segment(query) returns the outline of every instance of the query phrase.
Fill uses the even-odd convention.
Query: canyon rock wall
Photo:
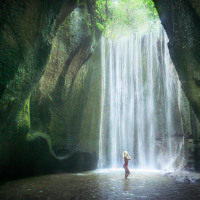
[[[154,0],[155,4],[161,20],[161,22],[167,33],[169,39],[169,43],[168,45],[170,54],[173,62],[178,73],[179,78],[181,82],[181,86],[186,96],[186,97],[185,98],[183,93],[182,98],[182,104],[185,108],[185,112],[182,112],[182,117],[185,135],[185,145],[187,157],[189,160],[187,168],[195,170],[200,170],[200,135],[199,122],[196,118],[200,119],[200,59],[199,55],[200,49],[200,42],[199,38],[200,30],[200,3],[196,0],[171,0],[167,1],[163,0]],[[185,102],[187,97],[191,107],[187,109],[189,104]]]
[[[94,50],[97,45],[100,34],[95,27],[92,10],[94,10],[95,0],[87,0],[77,3],[77,0],[41,1],[14,1],[0,1],[0,20],[1,24],[0,41],[0,71],[0,149],[0,176],[5,178],[44,173],[64,171],[70,171],[94,169],[97,163],[98,136],[100,107],[100,53],[98,48],[95,52]]]
[[[198,118],[200,118],[200,98],[199,94],[200,88],[199,82],[200,66],[200,60],[199,56],[200,44],[199,38],[200,28],[200,24],[198,12],[199,5],[196,1],[182,0],[171,1],[158,0],[154,0],[157,9],[162,23],[166,31],[169,38],[169,44],[168,44],[171,57],[178,73],[180,80],[182,84],[182,87]],[[194,8],[195,4],[197,6]]]
[[[98,41],[101,33],[96,29],[94,10],[95,0],[86,0],[77,2],[76,0],[49,0],[45,1],[33,0],[2,0],[0,4],[0,22],[1,26],[0,35],[0,134],[0,174],[2,178],[48,173],[52,172],[77,171],[93,169],[97,166],[100,115],[101,85],[101,76],[100,45]],[[190,162],[188,167],[197,171],[200,159],[200,129],[198,119],[200,119],[200,42],[199,38],[200,28],[200,3],[196,0],[178,0],[174,1],[154,0],[163,25],[169,37],[169,50],[179,76],[184,91],[191,105],[191,109],[183,94],[181,98],[182,116],[186,142],[186,152]]]

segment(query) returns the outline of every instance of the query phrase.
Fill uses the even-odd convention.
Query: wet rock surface
[[[186,0],[178,0],[174,1],[170,0],[169,1],[159,0],[154,0],[157,9],[162,23],[166,31],[169,38],[169,50],[172,60],[175,65],[177,71],[184,91],[198,118],[200,119],[200,102],[199,93],[200,89],[199,84],[200,62],[198,54],[200,47],[199,35],[200,31],[199,24],[200,24],[198,12],[199,7],[199,3],[194,1]]]
[[[187,126],[187,128],[184,128],[185,136],[185,142],[186,156],[188,160],[188,164],[186,167],[189,171],[190,169],[200,171],[200,134],[199,123],[196,117],[200,120],[200,86],[199,82],[200,78],[200,61],[199,57],[200,47],[200,42],[199,38],[200,30],[200,5],[199,1],[195,0],[167,0],[169,1],[161,0],[153,0],[155,4],[157,10],[162,24],[165,29],[169,39],[168,45],[171,58],[174,64],[181,82],[181,86],[190,104],[190,110],[187,115],[189,114],[190,121],[191,125]],[[186,115],[182,113],[183,121]],[[191,126],[191,130],[187,130],[189,126]]]
[[[167,200],[171,199],[178,200],[196,200],[200,198],[200,183],[194,183],[176,182],[173,178],[164,176],[164,173],[160,172],[144,172],[135,170],[131,170],[131,173],[128,179],[124,179],[124,170],[104,170],[73,174],[68,174],[50,175],[19,180],[8,182],[0,186],[0,198],[6,200],[16,200],[18,199],[23,200],[28,199],[32,200],[43,199],[55,200],[77,199],[85,200],[92,199],[110,200],[133,199],[139,200],[143,199],[154,200]]]
[[[77,171],[90,170],[95,168],[97,164],[98,118],[99,118],[100,84],[99,65],[98,52],[95,58],[89,59],[94,51],[95,42],[97,32],[92,25],[92,14],[87,10],[94,10],[95,1],[91,0],[80,1],[72,0],[48,1],[16,0],[0,1],[0,21],[1,25],[0,38],[0,44],[1,48],[0,53],[0,122],[0,166],[0,170],[1,180],[31,175],[65,171]],[[95,104],[95,109],[90,108]],[[75,160],[79,157],[79,161]]]
[[[75,7],[76,1],[63,0],[59,1],[50,1],[48,0],[44,2],[30,0],[26,1],[24,0],[16,1],[9,0],[0,2],[0,14],[1,16],[0,21],[1,25],[0,40],[0,48],[1,46],[0,55],[0,108],[0,119],[2,123],[0,128],[1,134],[16,134],[16,118],[19,112],[22,108],[31,91],[41,77],[44,71],[52,45],[52,40],[54,37],[57,29],[56,25],[62,22],[62,20],[58,21],[59,15],[68,16]],[[61,9],[63,7],[66,9]]]
[[[26,0],[17,0],[15,1],[9,0],[0,2],[0,22],[1,26],[0,37],[0,118],[0,168],[1,180],[6,176],[16,176],[33,173],[31,166],[37,166],[29,163],[33,162],[39,153],[40,161],[42,161],[43,153],[46,152],[47,162],[53,158],[47,154],[45,146],[39,146],[45,143],[42,141],[37,141],[31,144],[26,141],[26,134],[28,133],[30,126],[30,114],[29,110],[30,94],[32,90],[40,79],[45,69],[52,46],[52,41],[56,34],[58,27],[63,21],[74,9],[76,4],[75,0],[69,0],[53,1],[49,0],[45,1]],[[44,167],[46,164],[40,164]]]
[[[191,172],[184,171],[182,172],[170,172],[165,174],[166,177],[171,177],[177,181],[177,182],[184,183],[199,183],[200,181],[200,175],[199,173]]]

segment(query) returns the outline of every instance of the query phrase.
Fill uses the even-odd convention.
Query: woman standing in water
[[[125,170],[125,178],[127,178],[130,173],[128,166],[128,161],[132,159],[131,158],[128,153],[127,151],[124,151],[122,155],[124,159],[125,163],[124,163],[123,167]]]

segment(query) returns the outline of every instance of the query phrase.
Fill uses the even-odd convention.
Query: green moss
[[[24,105],[17,118],[17,129],[22,128],[28,127],[29,130],[30,128],[30,94],[29,96],[25,102]]]
[[[26,140],[30,142],[31,141],[33,141],[41,137],[42,138],[46,141],[49,147],[49,150],[52,156],[55,156],[53,157],[57,158],[55,154],[54,153],[52,146],[51,137],[48,135],[42,132],[38,131],[36,132],[32,132],[27,134]]]

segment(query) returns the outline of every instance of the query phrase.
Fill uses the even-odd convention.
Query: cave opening
[[[200,31],[200,5],[197,1],[189,0],[79,0],[40,1],[32,0],[8,0],[0,2],[0,21],[1,25],[0,38],[0,158],[0,199],[121,199],[189,199],[199,199],[200,195],[199,179],[200,181],[200,102],[199,97],[200,63],[199,59],[200,45],[199,35]],[[127,153],[123,151],[128,151],[129,155],[126,159],[122,157]]]

